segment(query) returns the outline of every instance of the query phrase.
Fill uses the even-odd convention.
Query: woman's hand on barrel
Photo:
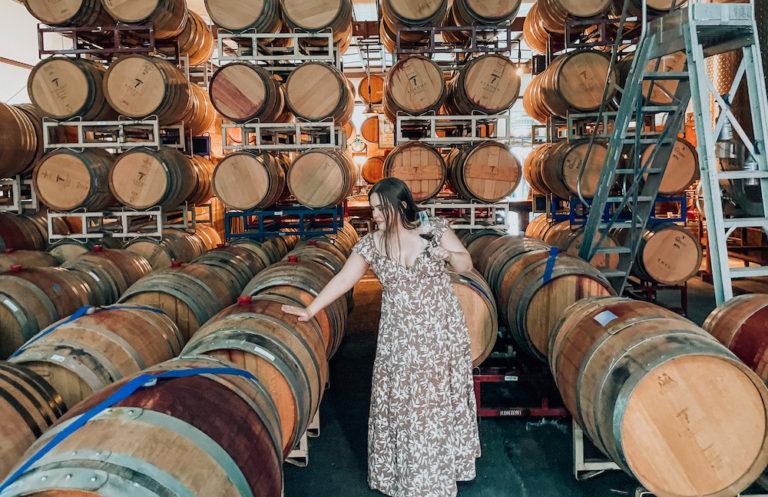
[[[293,315],[298,317],[298,321],[305,322],[310,320],[314,315],[308,308],[299,307],[295,306],[287,305],[282,305],[281,310],[288,314]]]

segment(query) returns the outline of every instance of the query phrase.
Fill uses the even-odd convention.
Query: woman
[[[396,178],[387,178],[375,184],[368,196],[378,230],[363,237],[355,246],[352,254],[339,274],[335,276],[307,308],[283,306],[283,310],[305,321],[350,290],[363,276],[370,265],[384,287],[376,357],[374,365],[368,435],[368,485],[387,495],[399,497],[440,497],[457,495],[456,482],[475,478],[475,458],[481,456],[472,379],[469,334],[459,302],[453,291],[445,263],[458,273],[472,270],[471,257],[444,220],[430,217],[428,223],[420,223],[416,205],[406,184]]]

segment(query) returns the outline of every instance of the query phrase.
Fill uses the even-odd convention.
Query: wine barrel
[[[87,256],[90,260],[103,259],[110,261],[116,265],[122,275],[122,279],[128,287],[129,287],[152,271],[152,267],[147,259],[139,255],[127,250],[112,248],[106,248],[101,245],[96,245],[87,252],[78,256],[78,259],[83,256]]]
[[[548,156],[550,150],[558,145],[557,143],[545,143],[535,148],[526,156],[523,167],[524,178],[534,192],[544,195],[550,192],[544,181],[542,175],[542,159]]]
[[[428,28],[442,25],[447,14],[448,4],[447,0],[426,0],[416,3],[409,0],[382,0],[381,5],[381,32],[382,42],[389,51],[394,53],[397,34],[399,29],[406,28]],[[419,31],[415,32],[400,31],[401,45],[417,44],[425,41],[429,37],[428,31],[424,32]]]
[[[366,142],[374,144],[378,144],[380,135],[379,126],[379,116],[374,116],[365,119],[360,129],[360,134]]]
[[[675,94],[678,84],[678,80],[656,80],[652,82],[646,79],[643,83],[643,95],[647,103],[651,105],[670,105]],[[685,53],[681,51],[666,55],[658,59],[652,59],[646,65],[646,70],[650,72],[679,72],[684,71],[687,59]],[[627,81],[633,60],[633,56],[628,56],[618,63],[618,82],[623,88]]]
[[[7,357],[25,342],[49,324],[73,313],[79,308],[90,303],[89,287],[76,274],[60,268],[21,268],[15,265],[12,271],[0,275],[0,328],[2,335],[0,342],[0,356]]]
[[[222,238],[217,231],[212,225],[200,222],[196,223],[194,235],[201,240],[205,250],[212,250],[218,247],[222,244]]]
[[[237,238],[230,241],[231,246],[236,247],[244,248],[248,250],[258,257],[261,260],[265,267],[268,267],[274,263],[279,261],[281,258],[278,253],[273,253],[273,246],[270,244],[266,244],[262,242],[245,238]]]
[[[175,124],[183,120],[191,104],[191,86],[180,69],[167,60],[143,55],[129,55],[120,58],[111,64],[104,77],[104,93],[111,107],[121,115],[133,118],[142,118],[152,115],[157,116],[161,125]],[[132,4],[132,2],[123,2],[123,4]]]
[[[0,250],[16,249],[17,250],[45,250],[47,241],[40,229],[36,226],[35,222],[28,217],[20,215],[0,213]]]
[[[284,88],[269,72],[257,65],[239,62],[226,65],[218,69],[214,74],[210,82],[210,99],[218,112],[229,119],[236,122],[245,122],[257,119],[263,122],[285,122],[290,116],[286,113]]]
[[[74,273],[89,287],[91,296],[90,302],[97,306],[103,306],[115,303],[126,290],[130,286],[123,275],[120,267],[110,259],[93,255],[86,254],[73,261],[64,263],[61,267]]]
[[[453,26],[470,26],[474,25],[485,26],[497,26],[515,19],[521,4],[521,0],[499,0],[494,2],[490,2],[486,0],[454,0],[449,11],[449,18]]]
[[[735,354],[764,380],[768,379],[768,344],[764,339],[768,313],[768,296],[761,294],[748,294],[734,297],[712,311],[704,322],[703,328]]]
[[[172,262],[185,263],[190,262],[204,253],[205,248],[201,239],[195,235],[179,229],[170,228],[163,230],[162,240],[138,238],[132,241],[126,246],[126,250],[145,258],[154,270],[165,269],[171,266]]]
[[[189,264],[182,267],[156,271],[131,286],[122,296],[119,303],[151,306],[163,310],[180,329],[186,342],[198,328],[223,308],[234,302],[238,294],[222,280],[218,270],[204,264]]]
[[[607,146],[601,143],[594,143],[585,165],[584,160],[589,148],[589,143],[585,141],[578,141],[570,143],[563,142],[547,147],[537,154],[531,165],[538,170],[532,174],[540,178],[544,186],[536,184],[536,188],[543,187],[549,192],[562,199],[567,199],[571,197],[578,197],[579,191],[584,198],[592,198],[596,193],[607,155]],[[578,181],[583,163],[585,168],[580,181]]]
[[[80,243],[79,241],[63,239],[53,244],[48,248],[48,253],[54,257],[59,264],[77,259],[80,256],[88,253],[95,248],[103,245],[107,248],[118,248],[122,246],[122,241],[117,238],[108,237],[98,240],[98,242],[90,241],[92,242]]]
[[[371,74],[362,78],[358,86],[358,94],[363,102],[370,104],[381,104],[383,100],[385,78],[376,74]]]
[[[328,377],[328,361],[326,357],[322,331],[316,321],[300,322],[296,318],[282,312],[281,305],[292,302],[274,295],[262,295],[250,298],[242,298],[239,304],[224,309],[194,335],[184,350],[184,354],[203,354],[231,362],[237,366],[249,371],[262,380],[274,401],[280,414],[283,442],[283,453],[287,455],[303,434],[319,407]]]
[[[116,21],[129,24],[139,24],[152,22],[155,39],[163,40],[176,37],[181,34],[188,20],[188,13],[185,0],[101,0],[104,8]]]
[[[546,54],[549,45],[553,53],[560,51],[564,46],[563,40],[564,26],[559,33],[555,33],[555,36],[551,36],[544,25],[541,14],[539,13],[540,5],[538,2],[534,2],[524,20],[522,37],[525,42],[535,53]]]
[[[58,262],[53,256],[48,253],[43,251],[21,250],[8,249],[0,254],[0,273],[8,271],[14,266],[20,265],[24,267],[50,267],[57,266]]]
[[[683,193],[687,189],[700,177],[697,152],[693,146],[685,140],[678,138],[674,144],[659,189],[659,195],[671,196]],[[643,152],[641,160],[641,164],[646,164],[655,148],[655,145],[649,145]],[[665,147],[670,145],[662,145]]]
[[[342,72],[333,66],[324,63],[314,62],[308,62],[301,65],[291,72],[285,84],[285,95],[287,105],[296,116],[309,121],[321,121],[326,119],[333,118],[335,123],[340,126],[350,121],[354,106],[354,89]]]
[[[140,148],[129,150],[118,157],[109,175],[109,184],[113,195],[120,203],[136,209],[146,209],[157,206],[172,208],[180,205],[195,194],[195,187],[206,183],[197,176],[203,171],[194,167],[189,157],[171,147],[161,147],[160,149]]]
[[[205,0],[205,7],[213,23],[226,30],[237,32],[252,29],[257,33],[276,33],[280,32],[282,25],[279,0],[240,0],[234,3],[229,0]]]
[[[188,132],[195,136],[203,135],[207,131],[213,127],[216,119],[216,113],[207,92],[202,88],[195,84],[189,84],[190,94],[190,106],[187,113],[183,118],[185,124]]]
[[[451,280],[454,292],[460,303],[470,336],[472,366],[477,367],[489,356],[495,344],[498,332],[498,326],[497,311],[493,294],[491,289],[481,275],[473,269],[471,272],[462,274],[450,273]]]
[[[470,254],[473,262],[473,267],[477,269],[480,263],[479,259],[482,253],[490,243],[503,236],[503,232],[493,229],[481,229],[479,230],[464,230],[457,234],[460,240]]]
[[[363,165],[361,171],[362,178],[369,184],[374,184],[384,178],[384,164],[385,160],[381,157],[369,157]]]
[[[549,251],[549,247],[540,241],[534,239],[510,235],[505,235],[488,244],[479,257],[480,263],[477,268],[492,288],[497,303],[506,302],[508,295],[502,293],[503,278],[509,265],[514,262],[516,257],[529,252],[540,252]],[[505,309],[498,305],[500,316]]]
[[[101,26],[113,24],[108,14],[104,12],[101,0],[24,0],[23,3],[31,15],[43,23],[52,26]]]
[[[536,3],[537,8],[533,22],[539,24],[541,28],[552,34],[564,34],[566,22],[568,18],[590,18],[599,16],[607,11],[611,8],[613,0],[596,0],[587,2],[575,0],[538,0]]]
[[[201,155],[194,155],[189,157],[192,168],[195,170],[194,176],[196,180],[196,184],[191,195],[187,198],[187,202],[191,204],[204,204],[210,200],[213,195],[213,174],[215,166],[211,160]]]
[[[41,61],[33,68],[28,78],[27,90],[31,100],[47,117],[62,120],[79,117],[86,121],[114,119],[115,114],[107,102],[103,90],[103,79],[106,69],[102,64],[86,59],[75,59],[67,57],[52,57]]]
[[[216,43],[212,33],[207,24],[198,14],[191,10],[187,10],[188,18],[183,31],[178,36],[177,40],[180,54],[188,56],[190,66],[200,65],[208,61],[212,57],[214,49]]]
[[[593,50],[584,50],[569,53],[558,57],[549,65],[545,71],[533,78],[524,95],[524,103],[529,114],[538,121],[545,122],[548,116],[566,117],[569,112],[589,112],[597,110],[601,104],[605,86],[609,73],[609,57],[604,53]],[[611,82],[617,81],[617,72],[614,68],[610,73]],[[606,99],[612,99],[615,93],[615,87],[611,86]]]
[[[424,143],[412,141],[398,146],[386,157],[384,164],[384,177],[395,177],[405,182],[411,191],[416,202],[421,202],[433,197],[439,193],[444,186],[447,176],[446,164],[442,156],[432,147]]]
[[[460,149],[455,149],[448,158],[447,180],[452,189],[463,198],[470,200],[474,199],[487,203],[493,203],[498,202],[510,195],[519,185],[522,174],[521,164],[506,146],[497,142],[484,142],[472,148]]]
[[[255,497],[271,497],[282,493],[281,443],[277,414],[273,403],[260,383],[240,376],[208,374],[159,381],[151,387],[141,388],[74,432],[53,448],[6,490],[8,496],[94,493],[93,484],[99,485],[98,493],[110,493],[114,484],[135,494],[147,484],[154,488],[147,493],[165,493],[169,487],[192,497],[219,495],[251,495]],[[59,425],[46,434],[29,451],[37,451],[53,437],[59,436],[88,410],[97,406],[135,377],[131,376],[99,392],[71,410]],[[196,369],[231,369],[228,363],[207,358],[196,357],[166,361],[148,371],[155,372]],[[217,406],[215,412],[200,416],[213,405]],[[61,491],[63,479],[67,479],[66,490]],[[118,457],[122,454],[131,454],[123,460]]]
[[[162,313],[149,310],[118,306],[93,308],[92,312],[60,326],[53,332],[25,345],[10,361],[28,368],[47,381],[62,397],[66,406],[72,407],[94,393],[123,378],[134,374],[144,369],[177,356],[183,347],[183,337],[174,323]]]
[[[384,111],[390,122],[395,123],[397,114],[401,112],[405,114],[417,115],[432,112],[437,113],[447,96],[446,86],[441,69],[434,61],[421,56],[413,56],[400,61],[391,68],[387,75],[384,96]]]
[[[261,271],[267,267],[263,260],[254,252],[244,247],[234,246],[227,246],[212,250],[194,260],[194,263],[212,266],[230,272],[237,282],[240,291]]]
[[[649,227],[644,231],[633,267],[633,272],[642,279],[668,285],[678,285],[683,284],[699,272],[702,259],[702,248],[698,240],[689,229],[671,223],[664,223]],[[625,239],[628,235],[627,230],[619,230],[616,236]]]
[[[531,356],[541,360],[546,360],[549,332],[561,316],[561,312],[569,305],[578,300],[591,296],[609,296],[614,294],[611,285],[597,269],[581,259],[567,255],[557,255],[551,270],[548,275],[547,267],[552,256],[550,251],[536,250],[516,257],[507,265],[498,286],[497,297],[503,320],[507,323],[509,333],[519,347]]]
[[[38,138],[37,130],[29,116],[21,109],[15,106],[0,103],[0,154],[0,177],[11,177],[25,172],[32,167],[42,148],[42,143]]]
[[[313,33],[326,31],[330,29],[333,33],[334,41],[343,55],[349,45],[352,32],[352,18],[353,10],[351,0],[281,0],[283,18],[287,26],[294,30]],[[316,45],[319,40],[304,40],[309,44]]]
[[[525,236],[539,240],[543,240],[547,232],[552,225],[552,221],[544,214],[542,214],[532,220],[527,227],[525,231]]]
[[[758,477],[768,462],[766,438],[766,405],[768,394],[762,381],[729,351],[696,325],[655,304],[620,298],[583,299],[566,309],[564,318],[551,332],[549,350],[550,365],[565,404],[596,446],[655,495],[682,496],[721,496],[738,494]]]
[[[334,273],[322,264],[297,258],[290,258],[289,260],[276,263],[259,273],[243,290],[242,295],[246,296],[269,295],[278,295],[291,298],[299,305],[309,305],[312,301],[332,278]],[[348,300],[341,296],[314,317],[321,325],[325,339],[326,355],[329,359],[337,351],[343,337],[348,311]]]
[[[339,204],[350,195],[357,179],[357,170],[354,164],[346,154],[329,150],[311,150],[298,156],[288,170],[287,183],[289,190],[299,203],[311,208],[322,208]]]
[[[33,175],[33,186],[40,201],[51,209],[57,211],[69,211],[79,208],[83,208],[96,211],[115,205],[116,201],[109,189],[109,175],[115,158],[107,151],[96,149],[89,149],[78,152],[67,149],[59,149],[44,156],[35,167]]]
[[[472,59],[466,63],[452,80],[448,84],[448,97],[446,104],[449,112],[460,115],[470,115],[478,112],[486,114],[498,114],[510,109],[519,96],[521,85],[521,80],[514,63],[507,57],[494,54],[488,54]]]
[[[40,436],[65,412],[66,408],[60,396],[46,381],[29,369],[0,361],[0,414],[4,422],[0,425],[0,432],[3,442],[0,452],[0,478],[5,478],[10,471],[20,460],[29,447]]]
[[[273,205],[284,196],[286,185],[286,177],[288,170],[288,164],[283,156],[274,154],[255,154],[247,152],[237,152],[229,155],[217,165],[213,177],[213,187],[217,197],[226,205],[231,208],[244,210],[253,209],[263,209]]]

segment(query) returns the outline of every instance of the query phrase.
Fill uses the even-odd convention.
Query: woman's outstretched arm
[[[297,316],[299,321],[307,321],[320,311],[352,289],[357,282],[364,276],[369,266],[365,259],[360,255],[356,253],[352,253],[339,273],[332,278],[310,305],[305,308],[295,306],[283,305],[282,308],[283,312]]]

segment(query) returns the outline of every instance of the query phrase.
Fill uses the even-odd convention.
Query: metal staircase
[[[620,254],[619,267],[606,273],[617,292],[621,293],[633,263],[677,134],[682,127],[689,100],[693,100],[699,160],[708,231],[708,249],[710,253],[717,304],[732,297],[731,278],[768,275],[768,267],[758,267],[729,269],[726,239],[738,227],[756,227],[768,232],[768,162],[765,148],[768,144],[768,131],[760,119],[768,114],[768,108],[752,4],[714,4],[690,3],[685,7],[650,22],[644,30],[622,97],[600,182],[585,228],[585,239],[594,243],[582,245],[580,256],[588,260],[597,253],[613,252]],[[724,218],[720,181],[757,181],[761,186],[763,217]],[[719,96],[706,70],[705,57],[739,49],[744,56],[730,92]],[[751,168],[721,171],[718,155],[724,144],[717,140],[726,125],[732,128],[745,147]],[[676,80],[678,84],[670,106],[644,105],[643,82],[653,81]],[[754,140],[750,140],[731,110],[731,103],[743,78],[747,80]],[[686,52],[687,64],[682,72],[656,72],[647,69],[649,62],[679,51]],[[612,228],[627,228],[631,231],[623,247],[603,247],[602,242]],[[666,116],[661,132],[643,129],[643,120],[649,115]],[[619,157],[630,145],[633,168],[619,169]],[[616,178],[629,177],[621,197],[611,197]],[[606,223],[602,216],[606,203],[617,202],[621,205]],[[639,147],[654,143],[654,153],[641,164]],[[721,111],[714,128],[710,109],[711,96]],[[628,213],[630,220],[619,220]],[[634,131],[629,130],[634,121]]]

